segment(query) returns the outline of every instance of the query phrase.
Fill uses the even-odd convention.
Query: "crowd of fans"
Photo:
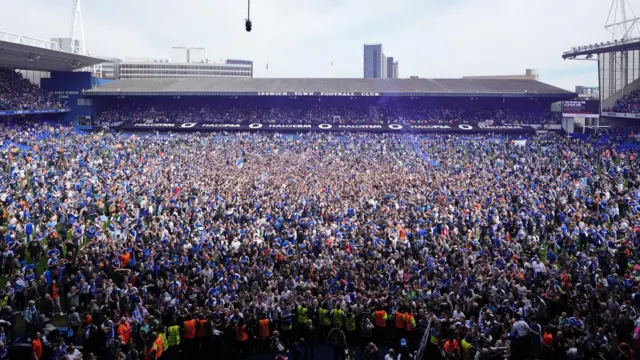
[[[630,113],[636,113],[640,112],[640,106],[639,108],[640,100],[640,89],[636,89],[618,99],[615,105],[605,110],[609,112]]]
[[[102,125],[116,126],[126,122],[164,123],[169,122],[186,123],[199,122],[224,123],[259,122],[265,123],[344,124],[382,124],[386,123],[421,124],[458,123],[481,122],[490,120],[497,124],[559,124],[559,116],[547,111],[521,110],[502,108],[497,109],[487,108],[443,107],[413,106],[409,107],[389,106],[371,106],[354,104],[338,106],[323,104],[296,109],[289,106],[258,106],[254,104],[245,104],[234,106],[232,101],[224,105],[216,106],[207,105],[198,107],[190,106],[182,107],[167,105],[124,106],[108,107],[99,113],[98,123]]]
[[[42,89],[38,86],[30,82],[22,76],[22,74],[12,69],[0,68],[0,110],[39,110],[62,109],[66,106],[56,96]]]
[[[617,153],[611,143],[584,142],[549,133],[516,139],[500,136],[436,136],[349,134],[233,134],[149,136],[139,137],[120,134],[78,135],[71,128],[35,126],[29,128],[4,126],[0,131],[0,207],[3,250],[0,269],[7,285],[0,293],[0,359],[11,357],[9,344],[18,337],[31,343],[35,359],[121,358],[134,359],[247,358],[261,353],[277,359],[311,359],[328,343],[335,358],[412,359],[419,350],[425,359],[632,359],[640,350],[640,266],[638,262],[640,179],[635,152]],[[69,332],[58,331],[61,311]]]
[[[615,105],[611,107],[604,110],[608,112],[631,113],[635,113],[639,112],[638,106],[640,103],[640,89],[636,89],[625,95],[621,97],[617,100]]]

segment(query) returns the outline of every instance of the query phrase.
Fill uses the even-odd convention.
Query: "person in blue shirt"
[[[33,240],[34,229],[34,225],[33,223],[29,221],[24,225],[24,229],[26,237],[26,239],[25,243],[27,243],[27,244]]]

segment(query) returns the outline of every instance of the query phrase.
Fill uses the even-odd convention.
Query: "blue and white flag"
[[[242,169],[244,161],[243,162],[243,158],[239,158],[238,160],[237,158],[236,165],[238,169]]]
[[[424,352],[426,348],[430,334],[432,322],[433,318],[428,322],[427,328],[421,340],[417,354],[415,359],[419,360],[423,360]]]

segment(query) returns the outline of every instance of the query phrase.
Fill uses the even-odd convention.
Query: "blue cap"
[[[404,339],[401,339],[401,343],[400,341],[401,346],[407,346],[407,342],[406,339],[402,338]]]

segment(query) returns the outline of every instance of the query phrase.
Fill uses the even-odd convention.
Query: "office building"
[[[394,74],[397,73],[396,66],[397,68],[397,63],[393,57],[387,57],[384,53],[382,44],[365,44],[364,49],[363,74],[364,78],[394,78]]]
[[[108,62],[103,63],[101,64],[102,68],[102,78],[107,79],[116,80],[114,79],[119,79],[119,66],[122,62],[122,59],[112,58],[107,58]]]
[[[575,88],[575,92],[578,96],[579,98],[584,99],[598,99],[600,98],[600,94],[599,87],[577,86]]]
[[[253,77],[253,62],[246,60],[230,60],[214,62],[206,58],[204,48],[173,47],[169,58],[129,57],[123,61],[119,59],[107,58],[108,62],[102,64],[102,78],[113,79],[188,78],[233,77],[244,77],[249,78]]]
[[[394,61],[394,57],[387,57],[386,62],[387,66],[386,71],[386,77],[389,78],[398,78],[399,74],[398,62]]]
[[[234,60],[228,60],[223,63],[176,63],[163,59],[150,59],[147,61],[141,61],[137,58],[136,61],[127,60],[119,64],[119,78],[124,79],[165,78],[199,78],[222,77],[244,77],[249,78],[253,77],[253,65],[252,61],[247,61],[240,63]]]
[[[383,78],[383,59],[382,44],[364,44],[364,78]]]

